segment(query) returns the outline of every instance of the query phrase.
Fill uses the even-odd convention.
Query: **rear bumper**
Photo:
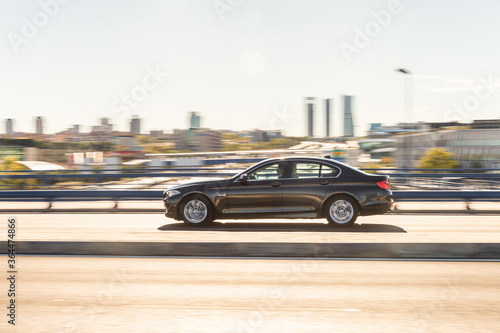
[[[374,215],[383,214],[388,212],[392,210],[394,206],[394,200],[391,192],[387,193],[378,193],[385,195],[380,195],[376,197],[372,198],[372,200],[361,207],[360,208],[360,215],[365,216],[370,215]]]
[[[362,216],[377,215],[386,213],[390,211],[393,207],[394,203],[390,203],[380,203],[380,204],[363,207],[360,210],[360,215]]]

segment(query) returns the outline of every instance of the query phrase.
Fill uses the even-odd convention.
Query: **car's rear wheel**
[[[327,202],[325,214],[328,221],[330,225],[338,227],[347,227],[351,226],[356,221],[358,214],[358,205],[356,201],[352,198],[348,196],[336,196],[332,198]]]
[[[183,201],[180,208],[180,212],[184,223],[190,226],[204,226],[210,224],[213,220],[213,208],[211,203],[206,197],[197,195],[190,197]]]

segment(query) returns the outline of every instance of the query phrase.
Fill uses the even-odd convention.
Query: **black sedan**
[[[327,158],[305,157],[293,157],[289,158],[274,158],[263,161],[230,178],[179,185],[164,191],[163,198],[167,217],[184,221],[187,225],[198,226],[207,225],[215,219],[297,218],[326,218],[331,225],[342,227],[353,225],[358,215],[374,215],[389,212],[393,203],[393,199],[388,176],[368,174],[345,164]]]

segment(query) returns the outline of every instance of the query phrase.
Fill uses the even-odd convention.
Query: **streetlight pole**
[[[398,68],[394,70],[403,74],[404,74],[404,113],[403,118],[404,122],[406,122],[411,123],[412,119],[412,104],[411,106],[412,99],[411,101],[412,96],[411,77],[412,73],[407,69],[403,68]]]
[[[412,73],[408,69],[402,68],[398,68],[394,70],[401,73],[404,75],[404,106],[403,123],[411,123],[412,119],[412,113],[411,96],[412,98],[411,75]],[[408,163],[411,157],[411,153],[406,151],[407,150],[406,143],[406,134],[403,134],[402,142],[403,160],[403,169],[407,166],[412,167],[411,163]]]

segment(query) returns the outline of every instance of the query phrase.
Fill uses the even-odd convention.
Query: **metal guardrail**
[[[136,172],[142,172],[146,173],[151,172],[187,171],[197,171],[202,170],[206,171],[227,170],[241,170],[241,168],[233,167],[205,167],[195,166],[189,167],[159,167],[137,168],[106,168],[94,169],[90,168],[78,169],[68,169],[40,171],[38,170],[0,170],[0,174],[13,172],[18,173],[53,173],[90,172],[94,173],[111,172],[121,173]],[[412,174],[417,173],[454,174],[462,174],[466,173],[475,174],[485,174],[489,175],[494,174],[500,174],[500,169],[477,169],[472,168],[462,169],[432,169],[410,168],[388,168],[384,169],[376,168],[360,168],[360,170],[384,174],[391,174],[408,173]]]
[[[161,200],[163,191],[159,190],[32,190],[8,190],[6,191],[0,191],[0,200],[3,201],[94,201],[111,200],[115,201],[128,200]]]
[[[226,177],[235,175],[235,172],[222,172],[218,173],[214,172],[205,172],[201,171],[193,172],[171,172],[131,173],[93,173],[89,171],[85,172],[72,174],[68,173],[58,174],[0,174],[0,179],[83,179],[87,178],[94,179],[116,178],[163,177]],[[452,173],[397,173],[395,174],[386,174],[393,178],[469,178],[492,179],[500,179],[500,174],[491,174],[469,173],[460,174]]]
[[[0,191],[0,202],[45,202],[49,203],[47,209],[51,209],[54,202],[85,201],[83,202],[100,201],[111,201],[115,203],[113,209],[118,209],[118,201],[160,201],[162,196],[163,191],[155,190],[35,190],[31,191],[21,190],[14,190],[12,191]],[[17,209],[21,211],[24,209]]]
[[[39,170],[0,170],[0,174],[5,173],[31,173],[35,174],[46,173],[80,173],[84,172],[89,173],[105,173],[109,172],[122,173],[132,173],[136,172],[138,173],[159,172],[182,171],[198,171],[202,170],[206,171],[231,170],[241,170],[242,168],[215,167],[199,168],[201,167],[169,167],[167,168],[119,168],[87,169],[72,169],[50,170],[41,171]]]
[[[141,201],[146,200],[161,200],[163,190],[32,190],[8,190],[4,191],[0,191],[0,201],[94,201],[111,200],[116,201],[137,200]],[[395,201],[496,201],[500,201],[500,191],[393,191]]]
[[[137,178],[146,177],[150,178],[161,177],[225,177],[232,176],[243,168],[167,168],[145,169],[121,169],[79,170],[69,170],[47,171],[43,172],[30,170],[0,170],[0,180],[7,179],[29,179],[52,180],[85,179],[92,179],[99,180],[106,179]],[[403,178],[459,178],[482,179],[500,179],[500,170],[494,169],[429,169],[424,172],[419,172],[424,169],[411,169],[410,172],[406,169],[362,169],[366,171],[372,171],[376,174],[385,174],[390,176],[394,179]],[[498,171],[493,173],[488,171]]]
[[[475,168],[453,169],[442,169],[438,168],[434,169],[410,168],[382,168],[384,169],[376,168],[361,168],[361,170],[366,171],[372,171],[384,173],[401,173],[399,172],[408,173],[423,172],[446,173],[484,173],[493,172],[499,173],[500,169],[484,168]]]
[[[500,191],[449,191],[443,190],[441,191],[393,191],[393,195],[396,202],[401,201],[471,201],[500,201]]]
[[[10,175],[0,174],[0,179],[72,179],[97,179],[97,180],[113,178],[141,178],[146,177],[150,178],[161,177],[225,177],[232,176],[236,173],[224,173],[202,172],[171,172],[167,173],[89,173],[67,174],[16,174]]]
[[[0,206],[0,213],[11,213],[15,212],[26,213],[54,212],[73,213],[160,213],[164,212],[160,205],[156,208],[127,208],[119,207],[119,202],[130,201],[138,201],[161,202],[163,190],[36,190],[32,191],[20,190],[0,191],[0,203],[17,202],[43,202],[49,205],[44,208],[33,208],[28,204],[23,207],[12,208],[8,206],[4,208]],[[401,210],[395,205],[393,213],[447,213],[473,213],[500,214],[500,209],[491,210],[482,210],[470,209],[469,203],[477,201],[487,201],[500,202],[500,191],[392,191],[397,204],[403,202],[427,202],[431,201],[438,202],[461,202],[465,204],[464,209],[451,211],[446,209],[442,210]],[[53,204],[59,202],[95,202],[97,201],[104,202],[109,201],[113,202],[113,207],[105,208],[52,208]]]
[[[121,182],[129,180],[134,182],[134,187],[141,186],[135,179],[152,179],[159,182],[153,185],[158,185],[164,182],[179,178],[206,177],[210,178],[217,177],[219,178],[232,176],[243,168],[232,168],[212,167],[208,168],[192,167],[183,167],[181,168],[160,168],[138,169],[110,169],[88,170],[68,170],[46,171],[43,172],[31,170],[0,170],[0,190],[13,189],[30,189],[69,188],[78,189],[89,186],[119,185],[123,189]],[[147,180],[144,185],[151,185]]]
[[[393,174],[387,173],[385,174],[388,175],[392,178],[470,178],[491,179],[500,179],[500,173],[397,173]],[[384,174],[383,172],[379,174]]]
[[[97,189],[114,190],[154,189],[161,190],[166,182],[170,186],[178,182],[182,182],[187,178],[205,177],[210,178],[218,178],[232,176],[243,169],[235,167],[163,167],[119,169],[88,169],[47,171],[43,172],[31,170],[0,170],[0,190],[50,190],[72,189],[76,190]],[[500,170],[494,169],[362,169],[366,171],[371,171],[375,174],[385,174],[390,176],[393,189],[404,191],[418,190],[427,192],[465,189],[471,191],[495,190],[500,187]]]

